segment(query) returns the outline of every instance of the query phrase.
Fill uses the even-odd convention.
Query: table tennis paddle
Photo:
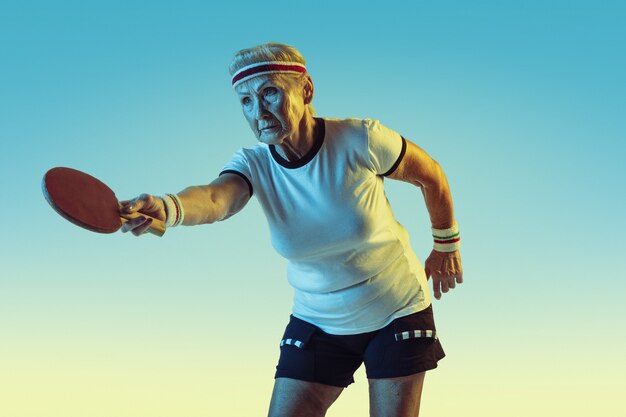
[[[93,176],[71,168],[63,167],[57,167],[49,170],[43,177],[42,188],[45,198],[55,211],[71,222],[88,230],[100,233],[113,233],[120,229],[125,222],[133,218],[143,216],[147,218],[151,217],[141,213],[125,214],[120,212],[120,203],[112,190],[105,184]],[[161,237],[165,232],[165,225],[163,221],[153,218],[148,232]]]

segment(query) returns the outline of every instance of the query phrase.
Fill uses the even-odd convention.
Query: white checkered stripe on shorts
[[[302,349],[303,346],[303,342],[300,341],[295,339],[289,338],[281,340],[280,345],[282,347],[286,345],[292,345]]]
[[[437,339],[436,331],[432,330],[412,330],[410,331],[406,331],[399,333],[394,334],[396,342],[397,341],[419,338],[432,338]]]

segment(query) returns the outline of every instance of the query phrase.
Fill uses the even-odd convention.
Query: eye
[[[241,102],[243,105],[247,105],[250,104],[251,100],[250,97],[246,97],[248,96],[241,98]]]
[[[264,93],[266,96],[270,96],[278,94],[278,89],[275,87],[268,87],[264,89]]]

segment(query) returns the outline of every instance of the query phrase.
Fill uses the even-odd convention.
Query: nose
[[[253,115],[255,119],[260,120],[268,118],[269,116],[267,109],[265,107],[265,103],[260,99],[256,99],[253,111]]]

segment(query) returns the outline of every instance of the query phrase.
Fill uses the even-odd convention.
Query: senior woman
[[[255,147],[238,150],[211,184],[189,187],[179,193],[158,197],[145,194],[123,203],[122,211],[143,213],[166,221],[167,226],[208,224],[226,219],[240,211],[254,194],[258,199],[268,220],[273,247],[288,260],[287,278],[294,290],[293,311],[280,344],[280,352],[269,416],[323,416],[345,387],[352,383],[355,370],[364,362],[369,384],[371,416],[418,416],[425,371],[435,368],[444,354],[436,333],[427,279],[431,276],[435,299],[462,281],[459,239],[448,182],[439,164],[416,145],[377,121],[366,119],[338,119],[314,117],[313,107],[314,85],[301,54],[289,45],[270,43],[238,52],[230,66],[232,82],[246,119],[258,141]],[[396,221],[384,192],[384,177],[413,184],[422,190],[432,225],[435,246],[423,267],[411,248],[406,230]],[[141,236],[152,221],[142,216],[126,223],[124,230]]]

